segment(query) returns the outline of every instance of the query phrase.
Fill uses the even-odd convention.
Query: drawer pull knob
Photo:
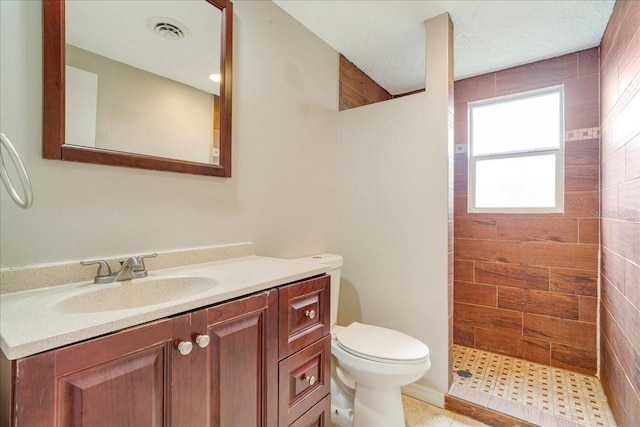
[[[302,380],[308,382],[310,386],[315,384],[317,380],[315,376],[309,376],[305,374],[303,374]]]
[[[210,341],[210,337],[207,335],[198,335],[197,337],[196,335],[195,341],[198,345],[201,348],[205,348],[209,345]]]
[[[311,319],[315,318],[316,314],[315,310],[306,310],[305,312],[305,316],[310,318]]]
[[[189,341],[183,341],[179,343],[178,342],[177,348],[181,355],[186,355],[190,354],[193,348],[193,344]]]

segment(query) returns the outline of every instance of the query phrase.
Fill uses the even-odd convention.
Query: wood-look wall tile
[[[601,274],[622,292],[625,293],[625,265],[627,261],[616,253],[603,246],[601,250]]]
[[[495,73],[490,73],[456,81],[454,90],[456,102],[467,102],[489,98],[495,96]]]
[[[454,279],[459,281],[474,282],[474,261],[457,260],[457,258],[454,262]]]
[[[625,145],[625,177],[627,181],[638,178],[640,178],[640,134]]]
[[[640,91],[638,91],[632,99],[626,103],[626,106],[613,118],[612,127],[612,138],[615,143],[621,146],[632,140],[637,135],[640,133],[640,123],[637,119],[640,115]]]
[[[558,57],[500,71],[496,73],[496,93],[502,94],[549,86],[561,83],[563,81],[577,76],[577,54],[571,54]]]
[[[467,122],[458,122],[457,120],[454,124],[454,144],[464,144],[468,143],[468,133]]]
[[[621,60],[619,66],[619,90],[621,94],[625,93],[636,74],[639,69],[640,71],[640,55],[637,53],[640,52],[640,34],[637,30],[636,32],[626,49],[626,54]]]
[[[565,142],[565,166],[569,167],[584,166],[599,166],[600,162],[600,143],[599,139],[589,139],[591,140],[569,141]]]
[[[455,344],[473,348],[474,346],[474,330],[473,326],[469,326],[465,324],[461,324],[458,322],[456,322],[456,316],[454,312],[453,320],[454,324],[453,331],[453,341]]]
[[[468,159],[466,153],[454,154],[454,176],[459,177],[457,176],[464,177],[465,180],[468,175]],[[463,195],[466,195],[466,191],[465,191]]]
[[[612,155],[613,154],[624,146],[629,141],[622,140],[613,134],[613,122],[619,112],[619,108],[617,108],[603,120],[601,130],[601,157],[603,162],[609,160]]]
[[[599,47],[593,47],[595,48],[588,49],[578,52],[578,76],[584,76],[593,74],[597,74],[600,72],[600,68]]]
[[[591,297],[579,296],[579,320],[584,322],[593,323],[595,324],[597,320],[597,297]]]
[[[467,177],[468,176],[464,175],[455,174],[454,177],[454,188],[456,192],[467,194],[468,182]]]
[[[570,166],[565,167],[565,177],[564,181],[565,187],[565,191],[569,192],[598,191],[600,182],[600,167],[596,164],[590,164],[592,165]]]
[[[517,357],[518,353],[518,345],[521,337],[521,333],[507,333],[499,330],[476,327],[475,330],[475,348],[483,350],[507,355]]]
[[[463,122],[466,123],[468,115],[468,104],[466,100],[459,98],[458,93],[455,93],[454,112],[454,122],[457,123]]]
[[[600,105],[599,101],[587,101],[589,102],[578,103],[570,105],[565,105],[565,113],[564,115],[565,129],[569,130],[596,127],[600,127]]]
[[[599,234],[600,228],[600,223],[599,219],[585,218],[580,218],[578,221],[578,243],[595,244],[599,244],[600,238]]]
[[[455,258],[460,259],[508,263],[520,263],[521,259],[521,244],[517,242],[486,240],[464,239],[455,239]]]
[[[498,287],[498,308],[520,311],[524,312],[574,320],[579,320],[580,309],[578,297],[569,295],[549,292],[505,287]]]
[[[606,68],[614,68],[610,66],[604,67],[611,61],[610,54],[612,49],[613,43],[619,29],[623,22],[625,16],[623,7],[614,7],[611,16],[607,25],[607,29],[603,35],[600,48],[601,50],[601,69]]]
[[[546,266],[550,267],[579,269],[596,271],[598,267],[598,255],[599,249],[598,245],[548,242],[522,242],[522,255],[524,264],[530,266]]]
[[[351,88],[359,94],[364,95],[365,91],[365,74],[345,57],[343,55],[339,55],[339,79],[341,84],[343,83]]]
[[[640,266],[631,262],[627,260],[625,268],[625,285],[624,294],[635,307],[640,308]]]
[[[598,275],[597,271],[588,271],[572,269],[550,268],[550,289],[552,292],[576,295],[597,297],[597,281]]]
[[[608,25],[618,29],[612,40],[607,39],[607,45],[603,44],[603,49],[606,49],[605,56],[603,56],[601,68],[612,68],[616,67],[624,56],[626,56],[627,49],[638,27],[637,22],[638,8],[637,1],[633,0],[620,2],[622,11],[619,22],[617,15],[614,19],[613,13]]]
[[[520,265],[515,265],[496,263],[475,263],[475,282],[489,284],[500,286],[514,287],[526,289],[549,290],[549,269],[545,267],[527,267]]]
[[[523,326],[523,333],[525,338],[532,338],[542,340],[547,340],[552,342],[570,345],[574,345],[581,348],[592,349],[596,349],[596,331],[593,325],[577,321],[526,313],[524,313]]]
[[[339,94],[341,106],[345,106],[341,110],[358,107],[367,104],[366,99],[363,94],[355,90],[350,86],[340,82],[340,94]]]
[[[629,221],[640,221],[640,178],[621,183],[618,187],[618,204],[617,209],[619,216],[617,218]]]
[[[454,323],[465,326],[472,327],[479,327],[487,329],[492,329],[519,334],[522,330],[522,313],[513,311],[481,306],[462,303],[456,303],[454,310]]]
[[[454,284],[454,301],[459,302],[492,307],[497,307],[497,290],[495,286],[457,281]]]
[[[569,192],[565,191],[565,216],[572,217],[591,217],[597,214],[599,209],[599,191],[581,192]]]
[[[590,75],[564,80],[564,101],[565,105],[569,105],[591,101],[599,101],[599,74],[592,74]],[[574,129],[572,128],[566,127],[566,129]]]
[[[368,76],[365,76],[364,94],[366,99],[372,103],[379,102],[391,99],[392,97],[388,92],[372,79]]]
[[[548,341],[526,338],[519,339],[518,357],[538,363],[549,365],[550,363],[550,342]]]
[[[617,67],[603,67],[600,74],[601,98],[600,102],[601,104],[602,130],[604,135],[605,131],[610,128],[608,121],[610,118],[613,108],[619,97],[618,88],[618,71]],[[605,142],[604,137],[602,141]]]
[[[617,186],[613,186],[602,190],[601,195],[601,209],[592,217],[599,217],[600,212],[607,211],[612,211],[616,210],[618,205],[617,192]]]
[[[578,241],[578,223],[576,219],[553,218],[533,218],[526,216],[527,217],[498,219],[497,222],[497,239],[502,240],[527,241],[549,241],[574,243]]]
[[[634,348],[636,352],[640,354],[640,326],[640,309],[632,305],[617,288],[614,287],[606,280],[602,282],[601,302],[603,307],[609,311],[626,338]]]
[[[605,218],[601,220],[602,233],[601,240],[602,246],[611,250],[617,253],[621,256],[634,262],[640,265],[640,222],[622,221]]]
[[[609,403],[614,414],[616,414],[616,420],[620,426],[636,426],[640,425],[640,400],[634,391],[634,389],[625,373],[624,369],[619,362],[614,351],[607,345],[608,341],[603,341],[603,349],[601,359],[601,374],[602,384]]]
[[[588,349],[555,343],[551,343],[551,357],[550,366],[567,369],[589,375],[595,375],[597,367],[597,351],[594,349]]]
[[[463,217],[470,215],[467,210],[467,195],[459,195],[457,191],[454,197],[454,218]],[[453,221],[457,223],[457,220]]]
[[[634,348],[616,322],[609,311],[605,307],[601,312],[601,334],[608,343],[611,349],[614,353],[624,371],[629,378],[636,385],[640,384],[640,354]]]
[[[497,307],[503,309],[518,311],[525,311],[527,300],[526,292],[523,288],[503,287],[498,287],[498,303]]]
[[[489,219],[460,219],[456,221],[457,226],[455,236],[456,238],[475,239],[481,239],[496,240],[496,221]]]

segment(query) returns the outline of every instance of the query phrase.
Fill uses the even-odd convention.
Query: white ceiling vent
[[[152,17],[147,20],[147,28],[156,34],[167,40],[177,41],[186,39],[190,35],[188,28],[183,24],[170,18],[164,17]]]

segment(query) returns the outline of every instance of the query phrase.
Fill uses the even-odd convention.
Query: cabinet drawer
[[[329,427],[331,418],[331,404],[330,395],[328,395],[307,412],[293,423],[289,427]]]
[[[318,278],[312,279],[279,288],[279,317],[280,333],[279,351],[280,359],[288,356],[328,334],[330,329],[330,279],[328,275]]]
[[[330,371],[331,343],[329,335],[289,357],[279,363],[279,423],[280,427],[287,426],[311,408],[321,399],[330,392]]]

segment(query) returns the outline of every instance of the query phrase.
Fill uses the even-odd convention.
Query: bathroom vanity
[[[81,305],[68,304],[68,300],[105,285],[77,284],[21,293],[2,296],[3,309],[19,310],[36,302],[39,294],[48,302],[36,310],[44,314],[42,328],[52,325],[45,338],[29,331],[40,321],[34,318],[23,325],[23,342],[19,343],[11,327],[20,328],[19,324],[2,326],[1,400],[2,426],[213,426],[330,426],[330,361],[329,312],[330,278],[317,266],[254,256],[240,259],[200,265],[195,269],[171,269],[167,277],[215,277],[217,281],[210,291],[149,306],[129,307],[95,313],[85,310],[88,298],[80,296]],[[134,325],[102,332],[121,323],[124,319]],[[53,331],[74,320],[67,333]],[[136,286],[135,281],[112,286]],[[54,347],[40,352],[41,346]],[[27,321],[19,318],[8,322]]]

